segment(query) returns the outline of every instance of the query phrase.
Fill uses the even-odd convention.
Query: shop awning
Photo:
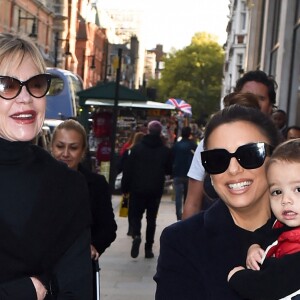
[[[77,94],[79,97],[79,101],[80,105],[88,105],[86,102],[87,99],[91,99],[104,100],[108,99],[109,100],[113,100],[115,99],[116,87],[116,83],[114,82],[109,82],[107,83],[103,83],[79,92]],[[143,101],[141,102],[147,101],[146,97],[145,96],[142,92],[135,90],[130,89],[127,87],[120,85],[119,86],[119,93],[118,100],[121,101],[125,100],[134,101]]]
[[[77,94],[79,97],[79,102],[81,106],[106,106],[110,107],[114,106],[116,86],[116,82],[109,82],[107,83],[103,83],[88,89],[78,92]],[[120,85],[119,88],[118,107],[123,107],[157,109],[166,109],[171,110],[175,109],[173,105],[168,104],[159,102],[148,101],[144,94],[139,91],[130,89],[127,87]]]
[[[119,100],[118,103],[118,107],[142,108],[151,109],[157,109],[174,110],[175,108],[174,106],[169,104],[151,101],[137,101],[123,100]],[[114,100],[108,99],[86,99],[85,101],[85,105],[94,106],[114,106]]]

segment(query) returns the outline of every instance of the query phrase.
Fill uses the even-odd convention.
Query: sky
[[[182,1],[166,0],[99,0],[100,6],[106,8],[135,10],[141,12],[142,18],[142,30],[141,34],[144,46],[148,49],[153,49],[158,43],[163,45],[163,50],[167,52],[174,48],[178,50],[183,48],[189,45],[193,36],[197,32],[206,32],[215,35],[222,46],[226,41],[227,34],[226,29],[228,21],[229,10],[228,5],[230,0],[186,0]]]

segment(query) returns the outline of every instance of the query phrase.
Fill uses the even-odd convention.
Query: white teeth
[[[30,118],[33,116],[30,114],[23,114],[15,116],[15,118]]]
[[[228,184],[228,187],[231,189],[237,190],[242,189],[245,187],[250,185],[251,183],[251,181],[243,181],[245,182],[241,182],[232,184]]]

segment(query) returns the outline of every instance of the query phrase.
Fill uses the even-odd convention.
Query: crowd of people
[[[203,140],[197,145],[193,140],[191,126],[183,127],[177,141],[170,147],[166,145],[162,136],[163,126],[159,120],[152,120],[147,125],[147,132],[134,132],[131,139],[122,149],[117,171],[122,174],[121,191],[129,195],[128,234],[132,239],[130,254],[132,258],[138,258],[142,241],[142,218],[146,212],[145,245],[145,258],[152,259],[157,217],[164,188],[166,176],[171,176],[174,185],[176,222],[166,227],[160,237],[160,251],[154,280],[156,284],[156,299],[298,299],[300,295],[297,277],[300,270],[300,241],[299,237],[300,193],[300,127],[288,125],[288,116],[284,110],[275,108],[277,83],[263,71],[249,71],[237,81],[235,92],[224,97],[224,108],[212,115],[206,125]],[[84,127],[74,119],[66,120],[56,127],[52,135],[49,150],[34,144],[44,122],[47,95],[51,82],[51,76],[45,72],[45,63],[38,49],[30,39],[17,35],[0,33],[0,149],[1,191],[0,234],[2,242],[0,248],[0,299],[96,299],[92,266],[117,238],[117,225],[112,205],[112,191],[104,176],[90,170],[83,164],[87,151],[87,135]]]

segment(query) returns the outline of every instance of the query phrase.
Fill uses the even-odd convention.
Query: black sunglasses
[[[246,169],[254,169],[258,168],[262,166],[265,160],[266,156],[270,156],[274,148],[268,144],[261,142],[256,143],[251,143],[241,146],[233,153],[228,152],[226,149],[216,149],[208,150],[201,152],[201,157],[203,166],[208,174],[218,174],[222,173],[226,171],[230,163],[231,158],[235,157],[241,166]]]
[[[41,98],[45,96],[49,90],[51,82],[51,74],[41,74],[34,76],[25,81],[21,81],[15,78],[8,76],[0,76],[0,97],[6,100],[10,100],[13,99],[19,95],[23,86],[25,86],[27,90],[30,95],[36,98]]]

